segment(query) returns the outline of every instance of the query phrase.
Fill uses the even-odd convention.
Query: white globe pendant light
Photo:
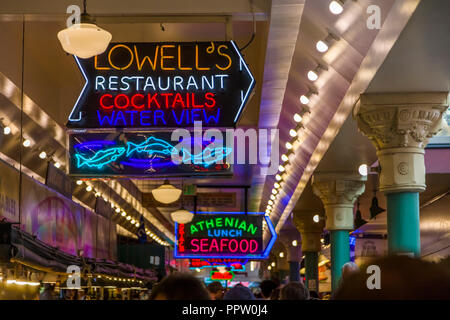
[[[171,213],[171,217],[173,221],[178,223],[181,224],[185,224],[191,222],[194,216],[195,215],[191,212],[182,208],[180,209],[175,211]]]
[[[176,201],[180,198],[182,191],[183,190],[178,189],[171,185],[167,179],[166,179],[162,185],[157,188],[152,190],[152,193],[156,201],[157,201],[164,204],[168,204],[172,203]]]
[[[107,31],[102,29],[96,25],[94,19],[86,13],[86,1],[84,1],[84,11],[81,15],[80,23],[77,23],[65,29],[58,32],[57,36],[64,50],[68,53],[84,59],[93,57],[93,56],[98,55],[104,52],[108,46],[113,36]]]

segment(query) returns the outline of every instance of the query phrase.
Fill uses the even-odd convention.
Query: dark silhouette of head
[[[281,288],[280,295],[280,300],[308,300],[309,298],[309,292],[307,288],[305,287],[303,283],[299,282],[290,282]]]
[[[274,281],[270,280],[265,280],[261,282],[260,286],[262,295],[263,295],[263,298],[267,299],[271,297],[273,290],[275,290],[277,287],[278,286]]]
[[[207,287],[211,297],[211,299],[215,300],[219,300],[222,298],[224,289],[221,283],[217,281],[212,281],[214,282],[209,283]]]
[[[223,300],[255,300],[255,298],[251,290],[248,288],[244,286],[240,285],[236,285],[236,286],[225,293]]]
[[[151,293],[150,300],[210,300],[210,296],[208,292],[202,282],[193,276],[189,274],[177,273],[165,278],[153,289]]]
[[[450,299],[450,271],[440,265],[414,258],[403,256],[390,256],[371,261],[369,264],[361,267],[359,272],[350,274],[341,284],[333,298],[337,300],[390,300],[394,299],[407,300],[438,299]],[[371,265],[379,266],[379,279],[380,289],[376,288],[375,271],[367,272],[367,267]]]

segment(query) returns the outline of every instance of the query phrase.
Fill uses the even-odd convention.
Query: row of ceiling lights
[[[96,197],[102,197],[106,202],[110,202],[111,206],[111,208],[115,209],[115,213],[119,214],[127,220],[130,224],[136,226],[134,227],[139,227],[140,223],[136,220],[130,215],[129,215],[122,209],[121,209],[119,205],[115,204],[111,201],[108,201],[107,197],[106,196],[101,194],[98,190],[93,187],[90,183],[86,182],[86,189],[84,189],[88,192],[93,192]],[[165,246],[169,246],[169,243],[163,240],[149,230],[146,230],[146,234],[152,238],[155,241],[161,245]],[[81,186],[84,182],[81,180],[77,180],[76,184]]]
[[[44,160],[48,158],[52,160],[54,165],[56,168],[60,168],[61,167],[61,163],[53,158],[52,156],[49,156],[47,152],[41,149],[40,149],[39,155],[38,153],[39,158]],[[28,148],[32,146],[32,142],[31,139],[25,138],[24,138],[22,142],[22,145],[26,148]],[[10,126],[7,125],[3,127],[3,133],[4,135],[8,135],[13,134]]]
[[[283,164],[279,165],[278,172],[275,177],[276,181],[271,192],[270,198],[268,201],[265,214],[270,215],[276,203],[277,197],[283,185],[283,181],[286,175],[286,167],[289,163],[290,157],[294,154],[296,146],[300,145],[301,139],[301,135],[304,135],[304,115],[310,112],[310,108],[308,106],[312,95],[316,95],[319,93],[314,89],[310,88],[308,92],[300,96],[300,102],[302,106],[302,110],[298,113],[294,114],[293,118],[296,124],[296,127],[289,130],[289,134],[292,139],[285,144],[287,151],[281,157]],[[316,42],[316,50],[321,53],[325,53],[334,42],[339,40],[339,37],[330,32],[325,39]],[[322,64],[318,64],[314,69],[308,71],[307,78],[312,82],[316,81],[322,72],[323,72],[329,69]],[[343,6],[346,0],[335,0],[330,2],[329,9],[331,13],[337,15],[343,12]],[[367,165],[360,165],[359,172],[363,175],[367,175]],[[313,219],[316,224],[319,220],[319,216],[315,215]]]

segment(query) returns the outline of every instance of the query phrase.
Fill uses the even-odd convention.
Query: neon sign
[[[84,86],[69,116],[67,128],[118,128],[189,127],[196,121],[202,121],[205,127],[233,127],[238,120],[255,84],[254,78],[238,49],[233,41],[213,41],[215,42],[111,43],[104,53],[89,59],[81,59],[75,56],[75,60],[85,80]]]
[[[176,238],[176,242],[174,254],[174,258],[201,258],[205,259],[222,258],[261,259],[266,259],[276,239],[276,234],[270,219],[262,213],[218,212],[211,213],[197,213],[189,224],[180,224],[176,223],[175,228]],[[268,244],[264,248],[262,226],[264,220],[267,224],[272,236]]]
[[[229,268],[234,271],[245,271],[245,265],[248,261],[248,259],[230,258],[211,259],[190,259],[189,264],[189,269],[199,269],[216,267],[221,266]]]
[[[182,148],[177,147],[178,142],[171,141],[171,131],[159,131],[157,132],[105,132],[69,133],[69,171],[71,175],[94,176],[147,176],[170,175],[232,174],[231,166],[226,161],[226,157],[232,152],[232,148],[216,146],[212,143],[192,141],[188,144],[184,143]]]
[[[223,272],[217,271],[212,270],[210,275],[210,279],[212,280],[216,280],[220,281],[221,280],[225,280],[229,281],[233,280],[235,276],[233,271],[227,271]]]

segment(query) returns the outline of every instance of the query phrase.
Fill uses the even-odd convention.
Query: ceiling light
[[[101,193],[97,191],[96,191],[95,195],[96,197],[100,197],[101,195]]]
[[[309,99],[306,95],[302,95],[300,98],[300,102],[303,104],[308,104],[310,100]]]
[[[290,150],[294,147],[293,146],[290,142],[286,142],[286,144],[285,145],[288,150]]]
[[[31,141],[29,139],[25,139],[23,142],[23,146],[25,147],[29,147],[31,145]]]
[[[78,185],[80,185],[84,182],[81,180],[77,180],[76,183]]]
[[[279,174],[278,173],[275,177],[275,178],[277,181],[281,181],[282,179],[281,175]]]
[[[265,213],[266,211],[266,214],[270,214],[271,212],[271,210],[270,209],[266,209]]]
[[[54,166],[57,168],[60,168],[61,166],[62,165],[58,162],[55,162]]]
[[[279,192],[275,189],[272,189],[272,194],[274,194],[274,195],[278,193]]]
[[[4,134],[5,135],[9,135],[11,132],[11,128],[9,126],[5,126],[3,130]]]
[[[171,213],[171,217],[173,221],[178,223],[181,224],[185,224],[191,222],[194,216],[195,215],[191,212],[182,208],[180,209],[175,211]]]
[[[317,214],[313,216],[313,221],[316,223],[318,223],[320,219],[319,215]]]
[[[300,114],[296,113],[294,116],[294,121],[298,123],[302,121],[303,118],[302,117]]]
[[[273,261],[271,264],[272,267],[275,267],[276,265],[275,261],[274,263]]]
[[[88,185],[86,188],[86,191],[90,192],[91,190],[92,192],[92,186]]]
[[[80,23],[75,24],[65,29],[58,32],[57,36],[63,48],[67,53],[72,54],[84,59],[93,57],[93,56],[98,55],[104,52],[112,39],[111,33],[102,29],[96,25],[94,19],[86,13],[86,3],[84,3],[84,11],[81,15]]]
[[[129,222],[134,225],[136,221],[133,219]]]
[[[368,174],[368,166],[365,164],[361,164],[358,169],[358,170],[360,174],[360,175],[365,176],[369,175]]]
[[[43,151],[39,154],[39,158],[44,159],[45,159],[47,155],[45,151]]]
[[[275,201],[276,198],[275,195],[271,194],[270,197],[270,199]]]
[[[276,182],[275,184],[274,182],[274,187],[278,189],[279,188],[282,186],[280,184]]]
[[[117,213],[119,213],[121,211],[119,207],[117,207],[115,211]]]
[[[126,212],[122,211],[121,216],[124,217],[126,216]]]
[[[297,240],[293,240],[292,242],[292,246],[296,247],[298,245]]]
[[[162,185],[157,188],[152,190],[152,193],[156,201],[166,204],[172,203],[178,200],[182,194],[182,190],[178,189],[171,185],[170,184],[168,180],[166,179]]]
[[[289,132],[290,136],[293,137],[297,136],[297,130],[293,129],[292,128]]]
[[[267,210],[271,210],[272,208],[272,206],[271,205],[267,205]]]
[[[338,15],[342,13],[343,11],[343,6],[341,2],[340,1],[332,0],[329,5],[329,9],[332,14]]]
[[[282,165],[279,166],[279,171],[282,172],[286,171],[285,170],[285,167]]]
[[[314,70],[310,70],[307,75],[308,79],[311,81],[316,81],[318,79],[318,75]]]
[[[273,268],[269,265],[267,268],[269,271]]]
[[[321,40],[319,40],[316,44],[316,48],[319,52],[323,52],[322,53],[327,51],[329,47],[327,43]]]
[[[283,258],[284,256],[284,252],[280,252],[279,255],[280,258]]]
[[[137,221],[135,225],[136,227],[140,227],[138,226],[140,225]]]
[[[131,220],[131,216],[127,216],[126,219],[126,220],[130,221],[128,220]]]
[[[283,162],[287,162],[289,159],[289,157],[285,154],[284,153],[281,157],[281,158]]]
[[[269,205],[273,205],[274,202],[271,200],[269,200],[268,203]]]

